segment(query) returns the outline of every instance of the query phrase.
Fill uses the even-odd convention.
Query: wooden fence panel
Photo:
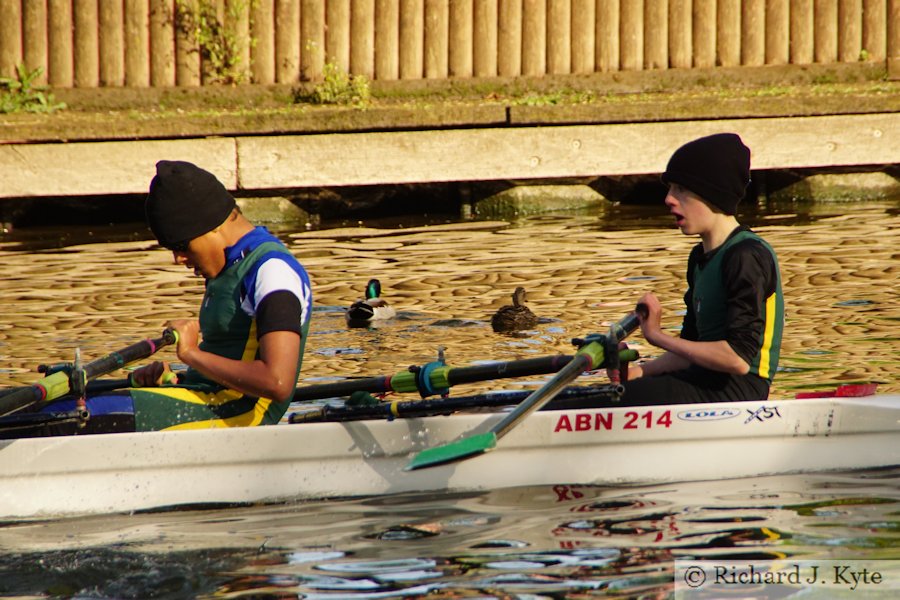
[[[45,85],[48,80],[48,62],[47,11],[46,0],[30,0],[23,2],[22,11],[23,24],[22,29],[23,50],[24,62],[30,72],[41,68],[41,72],[34,80],[36,84]]]
[[[376,0],[375,7],[375,79],[382,80],[395,80],[399,78],[399,0]]]
[[[854,62],[860,59],[862,48],[862,0],[840,0],[838,6],[838,59],[842,62]]]
[[[790,59],[792,64],[810,64],[814,62],[815,53],[814,48],[814,0],[791,0],[790,11],[790,35],[791,39],[790,50]]]
[[[790,23],[789,0],[767,0],[766,4],[765,39],[765,64],[778,65],[788,64],[790,58]]]
[[[175,60],[174,0],[151,0],[149,21],[150,33],[150,85],[158,88],[176,85]]]
[[[74,28],[71,0],[48,0],[48,83],[54,87],[67,88],[74,86],[74,65],[73,26]]]
[[[743,0],[741,10],[741,64],[745,66],[759,66],[765,64],[765,0]]]
[[[571,73],[587,74],[595,72],[596,20],[596,4],[594,0],[573,0],[571,14],[571,34],[572,38],[571,57]]]
[[[275,69],[277,83],[294,83],[299,80],[300,57],[300,0],[275,0],[275,21],[274,25],[276,62]]]
[[[497,77],[498,69],[498,5],[497,0],[477,0],[474,5],[473,22],[473,73],[475,77]]]
[[[267,85],[275,83],[276,79],[275,17],[275,0],[255,0],[252,6],[251,29],[253,40],[251,47],[251,78],[254,83]]]
[[[702,68],[710,68],[716,66],[717,40],[717,25],[716,21],[717,9],[717,0],[693,0],[693,30],[692,35],[693,67]]]
[[[598,71],[603,72],[619,71],[620,67],[620,9],[619,0],[598,0],[596,23],[596,67]]]
[[[351,7],[351,39],[350,70],[353,75],[362,75],[370,79],[374,78],[375,72],[375,0],[354,0]]]
[[[450,0],[449,21],[449,77],[466,78],[473,76],[473,0]]]
[[[326,63],[331,63],[345,73],[350,73],[350,28],[351,0],[329,0],[326,4],[325,25],[326,29],[325,42],[325,57]]]
[[[567,74],[571,72],[571,4],[569,0],[550,0],[547,5],[547,73],[552,74]]]
[[[326,24],[325,0],[303,0],[301,6],[300,29],[301,33],[300,46],[300,79],[306,81],[317,81],[322,79],[324,73],[326,36],[325,28]]]
[[[124,9],[124,22],[125,32],[124,43],[125,47],[124,82],[127,87],[148,87],[150,83],[149,57],[150,53],[149,17],[150,11],[149,0],[125,0]]]
[[[250,81],[251,75],[251,39],[250,26],[251,16],[250,12],[252,3],[247,0],[224,0],[224,16],[223,20],[227,31],[233,32],[237,39],[235,74],[239,82],[246,83]]]
[[[643,28],[644,50],[644,69],[664,69],[668,67],[668,0],[644,0],[644,24]]]
[[[676,68],[690,68],[692,64],[692,45],[693,39],[692,24],[692,4],[690,0],[670,0],[669,7],[669,25],[668,30],[669,42],[668,46],[669,66]]]
[[[449,73],[449,6],[445,0],[425,0],[425,20],[424,47],[425,77],[429,79],[442,79],[447,77]]]
[[[400,15],[399,72],[400,78],[406,80],[422,78],[424,73],[424,5],[420,0],[401,0],[400,7]]]
[[[888,60],[889,69],[900,59],[900,0],[113,0],[0,0],[0,76],[15,75],[16,65],[45,69],[39,81],[59,87],[204,85],[212,82],[194,35],[181,26],[176,7],[182,4],[197,7],[212,3],[221,23],[242,42],[236,46],[237,81],[264,84],[322,80],[328,62],[344,71],[377,80],[457,78],[607,72],[625,70],[801,64]]]
[[[717,65],[728,67],[739,66],[741,58],[741,0],[718,0],[717,9]]]
[[[643,53],[644,49],[644,21],[643,0],[621,0],[620,5],[620,68],[624,70],[642,70],[644,63]]]
[[[523,7],[522,0],[499,0],[498,9],[498,75],[505,77],[519,76],[522,72],[523,14]]]
[[[23,61],[21,21],[22,17],[20,0],[0,0],[0,13],[6,17],[0,20],[0,76],[15,76],[17,66]]]
[[[838,12],[837,8],[838,0],[814,0],[814,58],[816,63],[832,63],[837,61],[838,51],[838,37],[836,29]]]
[[[99,21],[97,0],[73,0],[74,26],[74,83],[76,87],[97,87],[100,81],[99,68],[99,34],[98,25]]]
[[[868,60],[879,61],[886,59],[886,36],[887,32],[886,13],[887,0],[863,0],[863,38],[862,45],[868,56]]]
[[[547,69],[547,0],[524,0],[523,7],[523,28],[522,71],[524,76],[541,76],[545,74]]]

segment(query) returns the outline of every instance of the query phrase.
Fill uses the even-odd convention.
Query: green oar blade
[[[430,467],[459,460],[486,452],[496,446],[497,436],[493,431],[481,434],[470,436],[454,442],[421,451],[410,461],[404,469],[408,471],[423,468]]]

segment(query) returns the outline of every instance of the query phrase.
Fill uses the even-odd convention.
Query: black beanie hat
[[[707,202],[719,208],[727,215],[734,215],[739,201],[744,197],[750,181],[750,150],[736,133],[721,133],[700,138],[687,143],[674,152],[662,177],[662,181],[667,184],[673,183],[681,185],[703,198]]]
[[[151,230],[161,245],[170,249],[185,244],[221,225],[236,206],[235,200],[215,176],[191,163],[180,161],[159,161],[156,165],[157,175],[152,179],[145,205],[146,218]]]

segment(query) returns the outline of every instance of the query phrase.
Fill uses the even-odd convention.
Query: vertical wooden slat
[[[547,7],[547,72],[551,74],[567,74],[571,72],[571,5],[570,0],[549,0]]]
[[[401,0],[400,7],[400,40],[399,47],[400,55],[399,60],[400,78],[405,80],[422,78],[424,73],[424,4],[419,0]]]
[[[149,0],[125,0],[124,8],[125,48],[124,81],[125,85],[131,87],[146,87],[150,85],[150,67],[149,62],[150,48],[149,25]]]
[[[100,86],[119,87],[124,84],[124,6],[119,2],[105,2],[99,12],[99,34]]]
[[[669,66],[676,68],[690,68],[692,64],[692,57],[693,29],[691,0],[669,0],[669,45],[668,49],[669,59]]]
[[[449,71],[449,6],[445,0],[425,0],[425,10],[424,61],[425,77],[429,79],[436,79],[447,78]]]
[[[693,66],[699,68],[707,68],[714,67],[716,63],[717,31],[716,20],[716,0],[693,0],[692,39]]]
[[[97,0],[73,0],[74,40],[74,86],[79,87],[97,87],[100,81],[99,70],[99,54],[98,5]]]
[[[74,51],[73,42],[73,20],[71,0],[49,0],[48,5],[48,80],[51,86],[61,88],[72,87],[74,81],[73,58]]]
[[[276,63],[275,67],[276,79],[277,83],[295,83],[299,78],[300,56],[300,0],[275,0],[275,43]]]
[[[887,31],[886,16],[886,0],[863,0],[863,49],[867,52],[869,61],[880,61],[886,58],[886,35]]]
[[[250,64],[251,66],[250,12],[252,3],[247,0],[225,0],[224,7],[225,12],[224,21],[227,30],[235,36],[236,42],[235,51],[237,55],[237,62],[235,66],[235,75],[240,82],[247,83],[251,77]]]
[[[585,74],[594,72],[596,56],[595,50],[596,42],[596,0],[573,0],[571,14],[572,47],[571,48],[571,69],[573,73]]]
[[[306,81],[319,81],[323,78],[325,59],[325,0],[303,0],[301,4],[301,15],[300,19],[301,33],[300,78]]]
[[[175,0],[151,0],[149,20],[150,30],[150,85],[156,87],[167,87],[176,85],[175,66],[175,43],[174,20]]]
[[[449,25],[449,77],[460,77],[464,78],[471,77],[473,73],[473,0],[450,0]]]
[[[275,13],[275,0],[254,0],[252,7],[251,32],[254,42],[251,47],[251,74],[253,82],[259,84],[271,84],[276,82]]]
[[[175,67],[176,75],[176,85],[186,87],[200,86],[201,81],[201,64],[199,48],[193,32],[185,29],[185,25],[181,21],[177,7],[176,9],[175,31],[176,39]],[[185,5],[189,2],[195,3],[199,0],[184,0],[185,4],[181,4],[188,10],[192,7]]]
[[[814,0],[814,58],[816,63],[836,63],[838,46],[837,21],[837,8],[838,0]]]
[[[619,0],[598,0],[596,20],[596,69],[602,72],[618,71],[620,67],[620,17]]]
[[[741,0],[718,0],[717,9],[717,65],[729,67],[740,65],[741,56]]]
[[[891,78],[896,79],[900,79],[900,0],[888,0],[887,5],[887,37],[886,44],[888,73]]]
[[[22,36],[22,17],[20,0],[0,0],[0,15],[4,15],[0,20],[0,76],[15,77],[17,67],[23,60]]]
[[[746,66],[759,66],[765,64],[765,21],[766,23],[765,12],[766,7],[765,0],[743,0],[742,4],[741,25],[741,63]]]
[[[473,24],[473,72],[476,77],[493,77],[497,75],[498,28],[498,7],[497,0],[477,0],[474,5]]]
[[[642,70],[644,63],[644,19],[643,0],[620,0],[620,62],[622,70]]]
[[[498,72],[500,76],[509,77],[519,76],[522,72],[522,0],[499,0],[498,11]]]
[[[766,4],[765,45],[765,60],[766,64],[780,65],[787,64],[789,60],[790,38],[789,0],[767,0]]]
[[[644,67],[648,69],[663,69],[668,67],[668,0],[644,0]]]
[[[326,63],[331,63],[346,73],[350,73],[350,26],[351,0],[327,0],[326,5]]]
[[[22,11],[23,27],[23,46],[24,62],[29,72],[41,68],[41,73],[34,80],[35,84],[44,85],[48,82],[48,47],[47,24],[47,9],[46,0],[27,0],[23,5]]]
[[[523,7],[522,62],[522,73],[527,76],[543,76],[547,71],[547,0],[524,0]]]
[[[862,48],[862,0],[839,0],[838,11],[838,59],[842,62],[855,62],[859,60]]]
[[[372,80],[375,74],[375,0],[354,0],[351,6],[351,37],[350,70],[353,75],[362,75]]]
[[[376,0],[375,9],[375,78],[379,80],[395,80],[399,78],[399,0]]]
[[[814,60],[814,27],[813,0],[791,0],[790,11],[790,60],[792,64],[811,64]]]

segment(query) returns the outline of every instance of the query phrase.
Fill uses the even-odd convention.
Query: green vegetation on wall
[[[219,20],[218,3],[214,0],[176,0],[176,25],[181,33],[199,48],[204,83],[235,84],[247,82],[247,70],[241,58],[244,49],[242,37],[236,29],[234,24],[239,22],[241,15],[250,9],[255,0],[235,1],[226,3],[226,19]],[[248,43],[253,44],[252,38]]]
[[[51,113],[59,109],[67,108],[64,103],[56,103],[52,93],[47,92],[47,87],[32,84],[44,72],[41,67],[30,72],[24,64],[16,66],[16,77],[0,77],[0,114],[23,112],[38,113]]]

